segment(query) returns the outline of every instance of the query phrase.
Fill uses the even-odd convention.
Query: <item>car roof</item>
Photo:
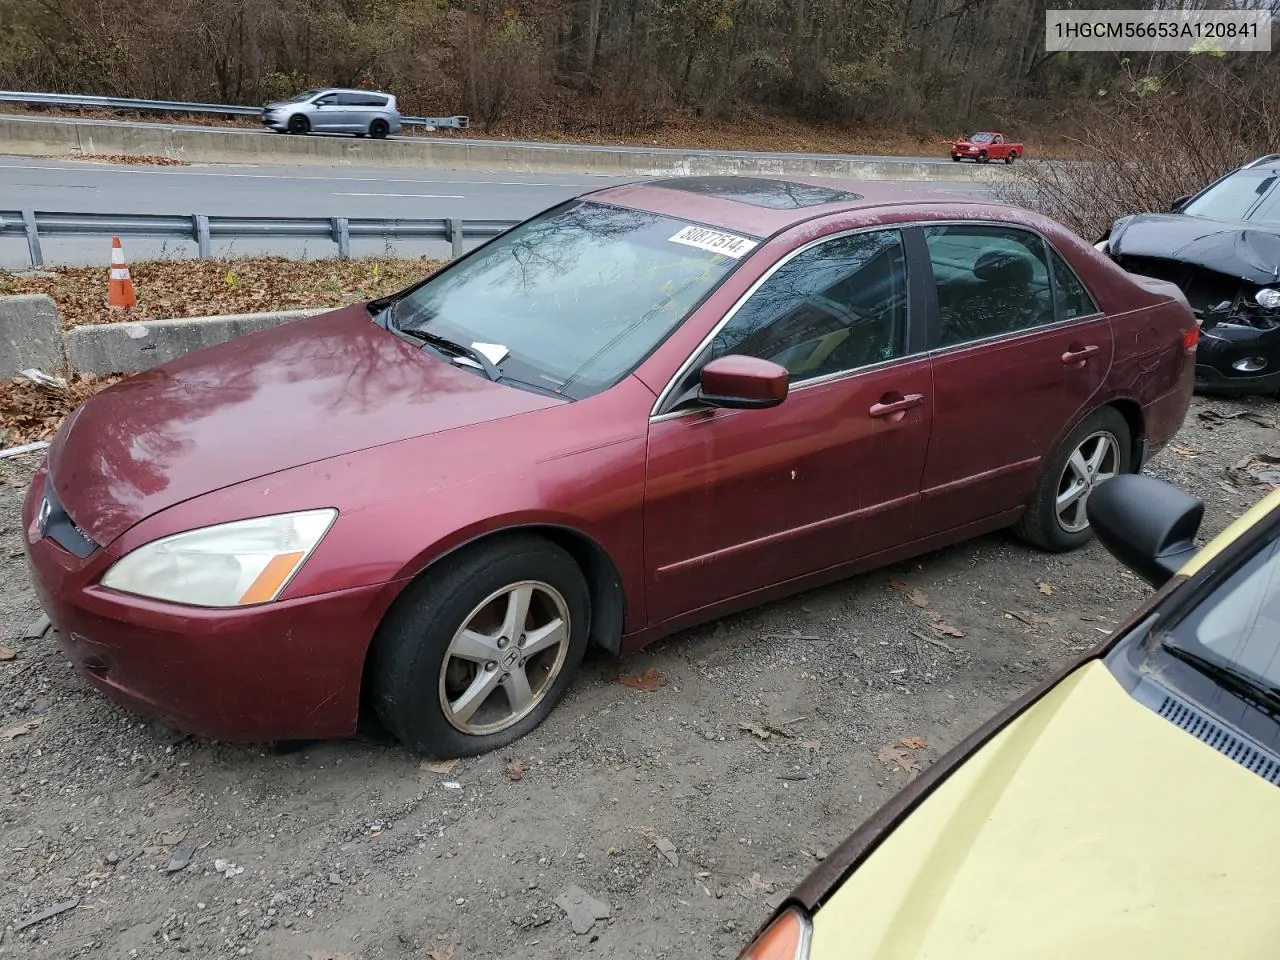
[[[820,216],[863,210],[910,209],[926,205],[965,204],[974,219],[1009,219],[1010,206],[965,195],[911,185],[902,182],[792,176],[763,177],[737,176],[697,176],[662,178],[603,188],[583,195],[585,199],[656,213],[763,238]]]

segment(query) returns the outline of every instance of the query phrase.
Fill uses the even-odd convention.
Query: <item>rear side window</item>
[[[986,224],[962,224],[926,227],[924,232],[936,286],[941,322],[939,346],[946,347],[1022,331],[1053,322],[1055,313],[1043,240],[1038,235],[1012,227]]]
[[[340,95],[340,103],[350,106],[371,107],[385,107],[387,98],[376,95],[356,93],[348,93]]]
[[[1064,320],[1093,315],[1100,312],[1096,304],[1076,274],[1056,251],[1051,251],[1050,254],[1056,287],[1055,307],[1057,319]]]

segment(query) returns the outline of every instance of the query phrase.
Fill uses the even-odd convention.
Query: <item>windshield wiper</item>
[[[1280,717],[1280,687],[1268,684],[1229,664],[1194,652],[1166,640],[1161,647],[1172,656],[1188,664],[1254,704],[1273,717]]]
[[[393,328],[407,336],[418,339],[433,347],[448,359],[453,360],[464,358],[479,366],[490,381],[497,382],[502,380],[502,374],[498,367],[482,352],[472,347],[428,331],[417,329],[407,329],[396,327]],[[394,323],[394,317],[388,317],[388,324]]]

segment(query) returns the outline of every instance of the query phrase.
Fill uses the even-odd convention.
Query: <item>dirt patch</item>
[[[679,634],[622,664],[590,658],[568,696],[542,727],[507,750],[450,765],[427,766],[394,744],[364,741],[313,744],[291,752],[172,738],[110,702],[71,671],[51,642],[20,637],[39,612],[21,561],[20,498],[37,458],[0,464],[0,639],[17,657],[0,665],[0,731],[25,729],[0,745],[0,829],[6,853],[0,875],[0,954],[47,960],[83,956],[304,958],[311,954],[378,960],[437,958],[732,958],[775,901],[875,808],[983,720],[1099,638],[1149,592],[1096,545],[1068,555],[1045,556],[1000,533]],[[1206,499],[1205,536],[1216,533],[1262,494],[1227,482],[1222,471],[1251,453],[1280,449],[1280,432],[1234,413],[1247,408],[1276,420],[1276,403],[1197,400],[1177,444],[1149,469]],[[16,933],[11,926],[56,908],[63,911]],[[937,632],[939,619],[963,635]]]
[[[60,159],[74,161],[128,165],[177,166],[185,166],[190,165],[185,161],[165,156],[153,155],[117,155],[92,154],[88,155],[64,156],[51,156],[47,159]]]
[[[90,324],[339,306],[394,293],[424,278],[441,264],[429,259],[382,258],[295,260],[279,257],[140,261],[129,265],[139,305],[126,311],[107,308],[108,267],[57,267],[36,272],[0,273],[0,295],[46,293],[56,302],[64,328]],[[104,246],[104,261],[111,251]]]

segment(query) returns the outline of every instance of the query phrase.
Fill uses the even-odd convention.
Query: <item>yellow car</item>
[[[747,950],[741,960],[1246,960],[1280,957],[1280,614],[1280,489],[1269,495],[1200,551],[1193,545],[1204,503],[1155,478],[1127,474],[1093,490],[1086,510],[1098,538],[1120,561],[1160,589],[1109,638],[1060,674],[1003,710],[882,807],[798,886]]]

